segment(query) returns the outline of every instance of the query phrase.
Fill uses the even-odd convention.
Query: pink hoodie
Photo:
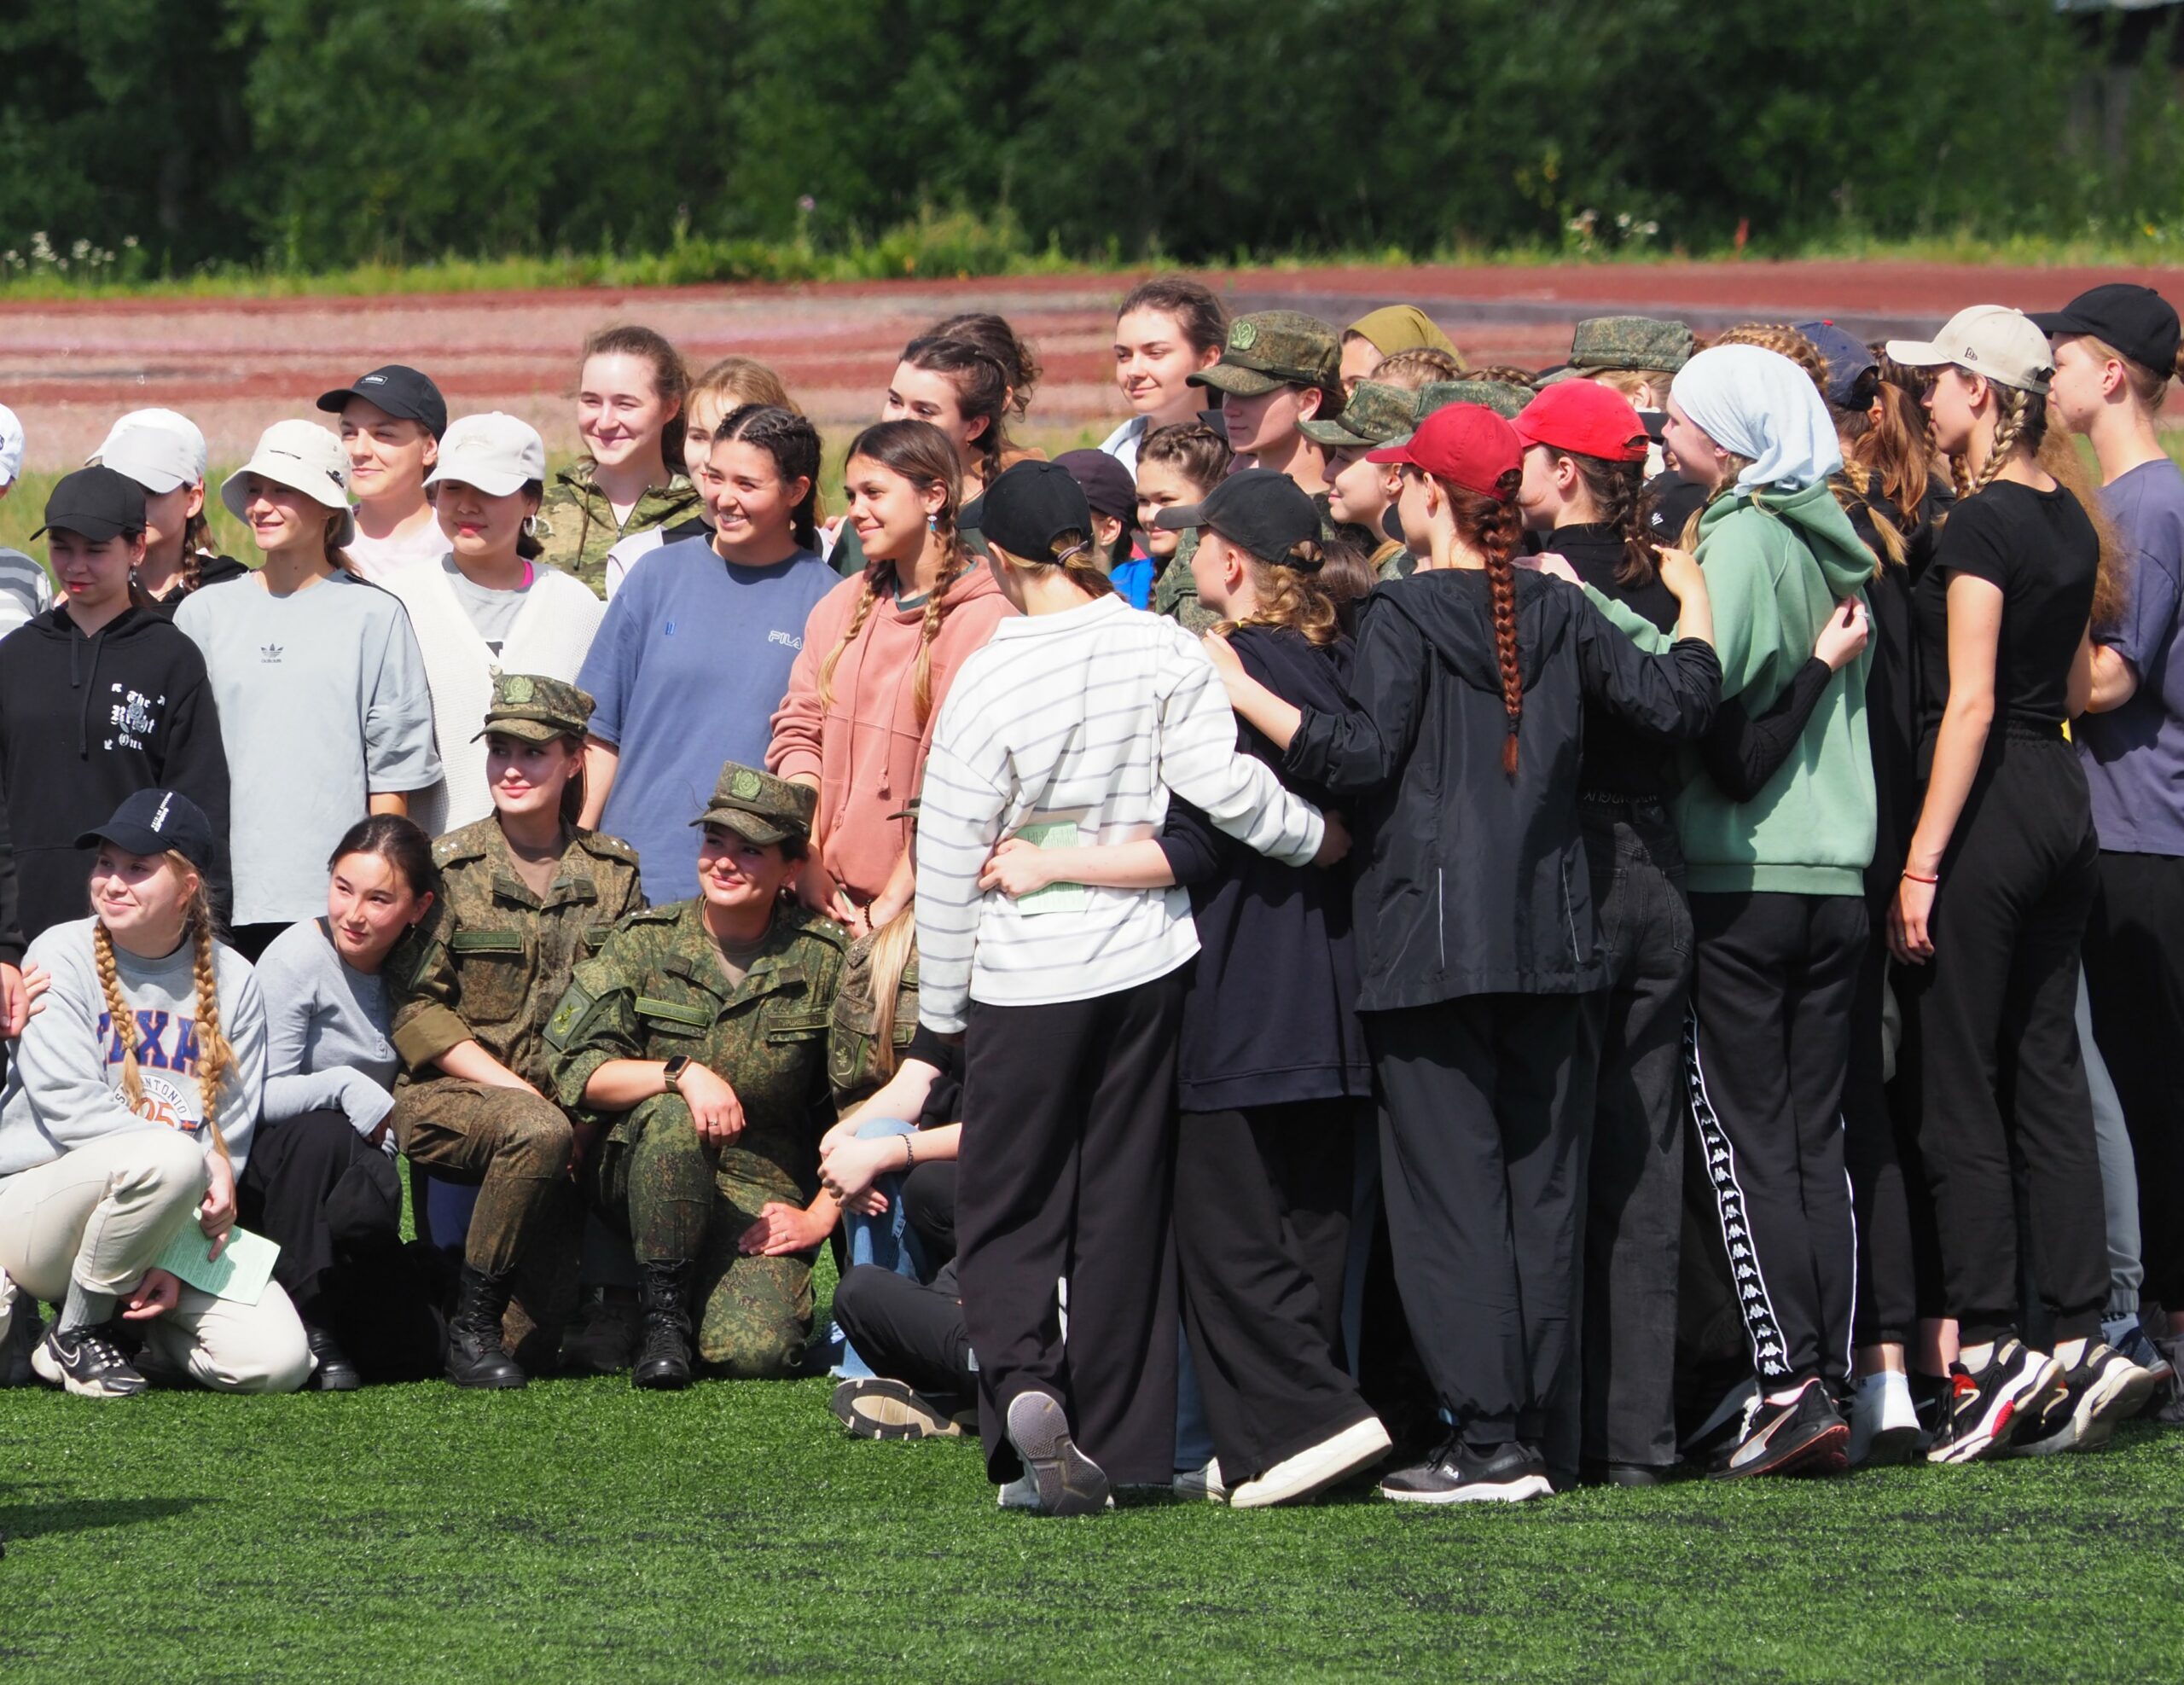
[[[865,587],[864,576],[843,580],[811,610],[782,705],[772,718],[767,767],[778,776],[816,776],[820,786],[817,836],[822,863],[857,902],[867,902],[882,891],[911,837],[908,821],[895,817],[917,793],[936,721],[953,677],[970,654],[985,643],[1001,620],[1015,613],[983,561],[977,561],[947,590],[940,626],[931,646],[929,712],[921,724],[915,707],[915,677],[924,619],[923,606],[904,612],[885,590],[874,601],[855,642],[843,650],[833,673],[831,703],[822,708],[818,692],[819,670],[851,622]]]

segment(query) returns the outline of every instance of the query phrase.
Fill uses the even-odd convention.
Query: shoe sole
[[[1769,1455],[1743,1466],[1713,1470],[1711,1478],[1722,1479],[1792,1474],[1833,1474],[1843,1473],[1848,1466],[1847,1447],[1850,1432],[1849,1424],[1838,1421],[1814,1431],[1801,1439],[1792,1440],[1777,1448],[1771,1448]]]
[[[2154,1392],[2158,1382],[2149,1372],[2134,1366],[2097,1384],[2078,1402],[2064,1428],[2045,1438],[2018,1448],[2023,1455],[2048,1455],[2096,1450],[2110,1441],[2117,1424],[2135,1415]]]
[[[1474,1484],[1438,1493],[1409,1492],[1391,1489],[1384,1484],[1376,1489],[1380,1496],[1394,1502],[1432,1504],[1489,1502],[1516,1502],[1548,1496],[1552,1493],[1552,1485],[1544,1475],[1527,1475],[1512,1482],[1489,1485]]]
[[[1054,1517],[1095,1514],[1106,1508],[1111,1490],[1106,1473],[1073,1444],[1065,1409],[1058,1400],[1043,1392],[1025,1392],[1009,1402],[1006,1419],[1007,1437],[1036,1483],[1039,1494],[1039,1513]]]
[[[526,1386],[530,1378],[526,1375],[484,1380],[464,1380],[444,1372],[444,1378],[449,1384],[467,1391],[518,1390]]]
[[[960,1438],[963,1430],[953,1418],[941,1415],[912,1392],[907,1396],[851,1380],[836,1387],[829,1399],[829,1409],[853,1437],[886,1442],[939,1437]]]
[[[1393,1444],[1384,1426],[1376,1419],[1368,1419],[1284,1461],[1266,1474],[1238,1486],[1228,1495],[1231,1508],[1248,1509],[1296,1502],[1310,1497],[1385,1458]]]
[[[360,1390],[363,1384],[361,1376],[353,1371],[336,1378],[328,1379],[324,1371],[315,1369],[307,1385],[307,1390],[326,1392],[347,1392]]]
[[[136,1396],[148,1390],[149,1381],[140,1374],[126,1383],[86,1383],[69,1376],[52,1357],[46,1341],[42,1340],[32,1354],[31,1367],[37,1376],[49,1385],[61,1388],[73,1396],[100,1399],[108,1399]]]
[[[2066,1384],[2061,1365],[2050,1357],[2034,1375],[1989,1407],[1988,1420],[1981,1428],[1959,1440],[1937,1444],[1926,1454],[1927,1462],[1936,1465],[1960,1465],[2008,1455],[2013,1426],[2025,1420],[2037,1420],[2036,1412],[2052,1398],[2057,1386]]]

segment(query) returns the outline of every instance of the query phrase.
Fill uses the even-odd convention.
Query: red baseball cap
[[[1644,424],[1629,400],[1612,388],[1591,379],[1574,378],[1548,386],[1530,402],[1513,421],[1514,429],[1524,445],[1543,444],[1557,450],[1613,462],[1642,462],[1647,456],[1648,439]]]
[[[1521,471],[1522,443],[1509,422],[1481,404],[1459,404],[1437,410],[1425,418],[1408,439],[1369,452],[1368,462],[1409,465],[1478,495],[1505,502],[1514,494],[1497,484],[1504,476]]]

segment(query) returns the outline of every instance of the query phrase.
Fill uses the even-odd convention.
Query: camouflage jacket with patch
[[[393,1009],[392,1040],[407,1068],[421,1075],[442,1053],[471,1038],[510,1070],[545,1091],[549,1072],[543,1032],[578,960],[597,950],[617,921],[643,907],[636,850],[610,835],[575,830],[555,879],[541,898],[523,880],[497,818],[490,816],[440,838],[433,851],[442,880],[439,898],[427,918],[398,944],[385,969]]]
[[[829,1038],[829,1074],[836,1107],[844,1113],[868,1097],[885,1083],[915,1036],[918,1017],[918,962],[914,942],[893,991],[890,1051],[883,1071],[880,1053],[881,1002],[873,959],[876,934],[857,938],[847,950],[840,985],[833,1009]]]
[[[672,524],[698,514],[699,494],[688,478],[678,471],[665,487],[648,487],[625,521],[618,526],[609,498],[594,484],[589,460],[555,475],[546,491],[540,510],[542,561],[573,574],[602,598],[607,553],[623,536]]]
[[[746,1126],[719,1155],[722,1177],[758,1191],[807,1202],[816,1191],[817,1142],[834,1118],[828,1078],[828,1035],[848,939],[834,923],[784,901],[742,980],[731,985],[702,916],[702,899],[694,898],[636,914],[610,935],[597,956],[578,965],[547,1031],[552,1066],[550,1093],[572,1112],[581,1108],[584,1086],[599,1066],[617,1059],[665,1060],[683,1054],[729,1082],[743,1107]]]

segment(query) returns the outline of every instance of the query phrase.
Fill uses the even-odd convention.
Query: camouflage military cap
[[[584,736],[595,704],[593,698],[572,683],[541,676],[497,673],[484,726],[473,741],[493,732],[538,743],[565,736]]]
[[[1674,373],[1696,352],[1694,332],[1685,322],[1635,316],[1593,318],[1578,322],[1574,330],[1568,365],[1584,373],[1603,370],[1643,370]]]
[[[752,767],[731,762],[724,764],[710,803],[693,825],[723,827],[760,845],[809,840],[816,816],[818,792],[811,787],[781,779]]]
[[[1413,431],[1417,419],[1416,394],[1409,390],[1363,380],[1350,394],[1338,420],[1313,419],[1298,422],[1298,431],[1313,443],[1332,449],[1351,449],[1376,444]]]
[[[1468,404],[1484,406],[1506,420],[1515,420],[1532,395],[1527,390],[1498,381],[1467,381],[1428,382],[1415,393],[1415,415],[1417,421],[1452,404]],[[1415,423],[1401,435],[1383,442],[1389,444],[1406,443]]]
[[[1319,387],[1333,407],[1322,409],[1323,416],[1339,413],[1341,406],[1340,346],[1337,331],[1328,323],[1298,311],[1272,311],[1238,316],[1231,323],[1220,362],[1188,375],[1188,382],[1245,397],[1260,396],[1284,385]]]

